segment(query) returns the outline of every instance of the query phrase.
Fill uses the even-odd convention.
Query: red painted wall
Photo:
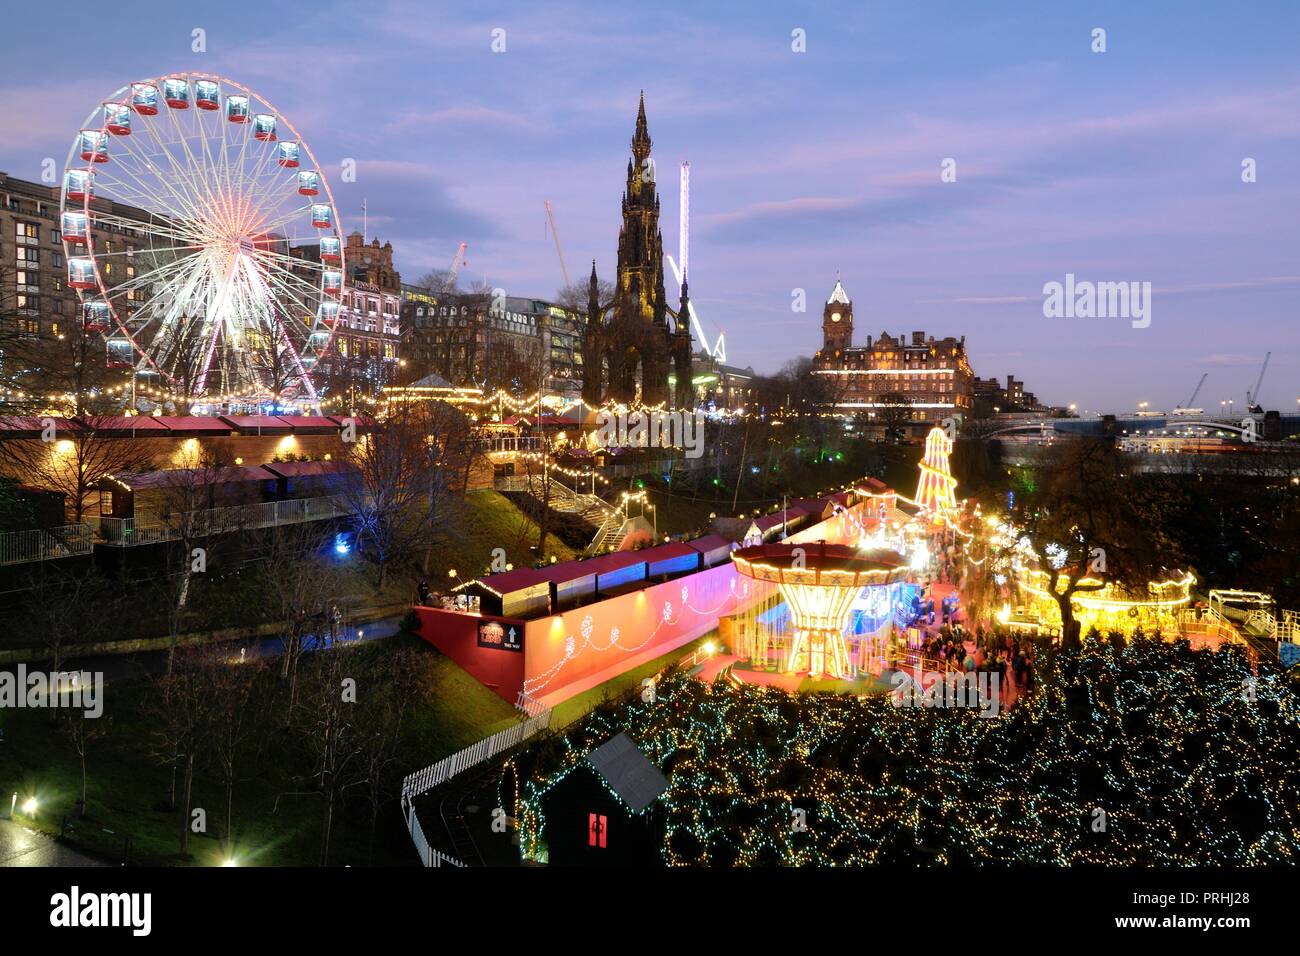
[[[523,685],[525,655],[528,641],[525,637],[525,652],[482,647],[478,646],[478,622],[485,619],[523,628],[525,622],[514,619],[484,615],[474,615],[421,606],[414,608],[420,620],[419,635],[449,657],[483,684],[513,705]]]
[[[764,585],[738,576],[730,562],[715,568],[551,616],[531,621],[526,626],[524,646],[526,673],[525,688],[531,695],[552,705],[682,645],[715,628],[720,616],[731,614],[758,601]]]
[[[420,635],[512,705],[521,689],[549,704],[555,704],[685,644],[715,628],[720,618],[751,607],[773,587],[738,576],[730,560],[714,568],[555,615],[526,622],[493,616],[488,619],[524,627],[523,653],[479,647],[476,639],[479,616],[423,607],[415,608],[421,620]],[[789,537],[790,541],[848,543],[856,541],[862,506],[857,507]]]
[[[712,568],[645,589],[527,623],[524,645],[526,677],[523,685],[530,695],[553,705],[678,647],[717,627],[719,618],[748,608],[767,595],[772,586],[738,576],[731,561]],[[862,505],[793,535],[787,541],[847,543],[856,541]]]

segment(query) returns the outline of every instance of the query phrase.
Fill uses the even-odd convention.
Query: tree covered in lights
[[[575,728],[514,758],[501,783],[501,800],[520,818],[522,854],[543,859],[546,794],[596,746],[624,729],[670,780],[656,811],[665,817],[664,864],[713,866],[910,864],[917,865],[1049,864],[1058,865],[1246,865],[1293,862],[1300,847],[1300,807],[1293,798],[1300,732],[1294,689],[1277,673],[1254,674],[1237,651],[1195,652],[1185,642],[1088,638],[1080,650],[1042,651],[1039,688],[997,719],[982,719],[972,710],[898,709],[885,697],[794,695],[772,688],[703,683],[679,673],[664,676],[653,704],[635,697],[602,706]],[[1076,690],[1087,703],[1082,710],[1065,703]]]
[[[1016,519],[1038,555],[1042,555],[1050,590],[1059,608],[1065,647],[1078,647],[1082,630],[1073,610],[1075,596],[1112,585],[1144,595],[1148,581],[1160,580],[1165,570],[1180,567],[1184,556],[1173,538],[1168,534],[1166,517],[1176,500],[1163,481],[1136,479],[1112,441],[1083,438],[1051,446],[1037,480],[1020,500]]]

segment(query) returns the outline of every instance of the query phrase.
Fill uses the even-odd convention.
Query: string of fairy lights
[[[913,710],[892,707],[887,697],[800,695],[749,685],[717,688],[681,674],[662,678],[653,704],[632,697],[608,712],[596,712],[563,737],[560,759],[546,767],[543,756],[529,750],[511,760],[499,794],[518,819],[524,858],[546,859],[548,793],[583,763],[589,750],[620,730],[628,733],[670,780],[656,807],[664,822],[662,861],[668,865],[1024,864],[1141,866],[1252,865],[1291,862],[1300,848],[1300,808],[1293,799],[1300,717],[1294,694],[1278,673],[1256,675],[1241,653],[1199,654],[1180,644],[1135,639],[1121,644],[1091,642],[1081,654],[1052,658],[1040,686],[1000,720],[982,720],[972,710]],[[791,825],[799,809],[807,826]]]
[[[1292,797],[1300,770],[1300,706],[1284,674],[1232,643],[1213,654],[1195,652],[1187,641],[1144,636],[1140,626],[1131,633],[1116,628],[1067,652],[1039,643],[1036,686],[997,720],[985,720],[977,710],[895,708],[887,695],[801,695],[746,683],[706,683],[678,671],[662,673],[652,700],[630,694],[611,708],[598,709],[558,739],[559,747],[530,748],[510,759],[497,794],[519,822],[521,855],[527,860],[546,861],[552,832],[547,813],[550,792],[586,763],[586,754],[618,732],[626,732],[667,776],[668,788],[652,806],[662,831],[661,861],[668,866],[1013,864],[1138,866],[1261,865],[1292,862],[1300,848],[1300,807]],[[1059,559],[1050,546],[1041,557],[1017,528],[1004,519],[948,506],[947,469],[932,461],[923,472],[917,499],[858,491],[869,503],[853,523],[868,542],[866,518],[880,506],[878,533],[899,501],[920,507],[920,524],[947,528],[986,552],[970,562],[1000,580],[1042,589],[1041,564]],[[1128,610],[1144,602],[1163,607],[1183,604],[1194,579],[1183,575],[1148,585],[1149,597],[1097,592],[1087,602]]]

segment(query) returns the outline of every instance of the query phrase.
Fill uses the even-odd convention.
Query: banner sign
[[[522,652],[523,629],[518,625],[483,619],[478,622],[477,642],[480,647]]]

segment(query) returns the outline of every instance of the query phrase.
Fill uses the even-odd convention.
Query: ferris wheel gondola
[[[157,376],[161,387],[194,404],[265,399],[314,404],[318,398],[311,374],[330,347],[345,275],[338,215],[325,173],[291,122],[255,91],[224,77],[186,72],[129,83],[95,108],[75,136],[65,168],[60,217],[70,287],[79,291],[85,330],[105,334],[108,365]],[[320,245],[318,256],[293,255],[293,245]]]

